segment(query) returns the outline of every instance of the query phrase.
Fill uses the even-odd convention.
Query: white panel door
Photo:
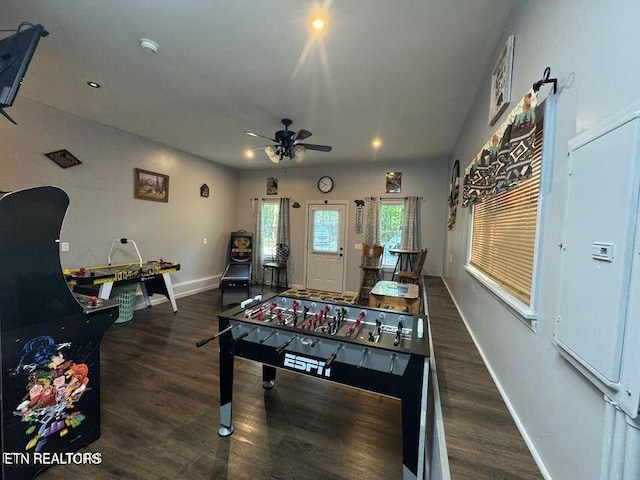
[[[309,204],[308,209],[307,269],[306,282],[306,288],[324,290],[343,293],[344,289],[344,260],[345,218],[346,206],[342,204]]]

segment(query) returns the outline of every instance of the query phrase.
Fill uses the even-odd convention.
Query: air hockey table
[[[171,303],[174,312],[177,312],[177,306],[173,289],[170,273],[180,270],[180,264],[176,262],[169,262],[161,259],[157,261],[146,261],[103,266],[83,267],[76,269],[67,269],[63,271],[69,285],[80,293],[89,293],[97,288],[97,296],[102,299],[108,299],[110,295],[114,285],[124,285],[136,283],[140,285],[146,306],[151,306],[150,294],[158,293],[164,295]]]

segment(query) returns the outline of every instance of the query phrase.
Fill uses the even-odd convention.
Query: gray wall
[[[445,237],[443,227],[446,223],[446,201],[448,190],[448,174],[445,160],[426,160],[418,162],[366,162],[355,165],[312,166],[313,158],[307,158],[303,167],[287,167],[281,164],[272,168],[240,172],[238,203],[239,228],[252,230],[250,197],[266,198],[266,177],[276,177],[279,181],[279,196],[290,198],[292,203],[297,200],[302,206],[298,209],[291,209],[291,243],[290,284],[304,285],[303,275],[305,248],[305,201],[349,201],[349,207],[346,243],[347,261],[347,277],[346,290],[353,292],[359,290],[361,251],[355,249],[353,245],[364,242],[364,235],[355,235],[355,221],[356,211],[354,200],[372,196],[394,197],[413,195],[425,197],[421,207],[421,244],[429,249],[424,272],[431,275],[441,276]],[[402,194],[385,194],[385,176],[388,171],[402,172]],[[328,194],[321,194],[317,188],[318,179],[324,175],[330,175],[335,181],[334,189]],[[257,161],[262,160],[258,154]]]
[[[469,241],[469,210],[459,208],[457,225],[447,236],[444,277],[477,343],[534,451],[554,479],[566,480],[599,478],[604,428],[604,404],[602,394],[563,359],[552,342],[558,299],[560,253],[557,244],[561,242],[562,221],[567,192],[567,143],[569,139],[640,96],[638,85],[640,66],[632,60],[640,50],[637,20],[640,16],[640,3],[634,0],[606,2],[592,0],[584,2],[539,0],[520,2],[512,13],[503,38],[496,47],[496,57],[507,35],[515,35],[513,95],[516,101],[540,78],[545,67],[550,65],[553,77],[560,79],[560,90],[557,96],[556,141],[553,150],[550,189],[544,196],[547,203],[546,216],[542,228],[546,237],[542,246],[542,271],[538,331],[532,332],[463,269]],[[457,157],[465,167],[494,131],[487,123],[490,65],[450,158],[450,165]],[[606,170],[606,163],[601,175],[617,175]],[[541,99],[551,87],[543,87]],[[448,262],[449,253],[453,255],[453,263]]]
[[[62,230],[61,241],[70,242],[70,252],[61,252],[61,261],[64,268],[104,265],[113,239],[124,237],[136,240],[144,260],[163,259],[180,262],[182,270],[172,275],[177,294],[192,292],[214,286],[226,263],[225,253],[231,230],[235,229],[238,176],[235,170],[171,148],[19,97],[9,112],[18,122],[18,127],[0,118],[0,190],[13,190],[42,185],[56,185],[66,191],[70,198],[70,205]],[[134,167],[170,175],[169,203],[162,203],[133,199]],[[82,161],[82,165],[62,169],[42,154],[60,149],[67,149]],[[114,253],[113,262],[129,260],[133,249]],[[209,199],[200,197],[200,185],[207,183],[211,191]],[[206,236],[208,244],[202,244]]]

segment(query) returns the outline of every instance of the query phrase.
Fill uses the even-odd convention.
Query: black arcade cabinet
[[[247,299],[250,295],[250,291],[252,270],[252,234],[242,230],[236,232],[232,232],[229,247],[228,264],[220,280],[221,298],[221,306],[224,306],[224,293],[230,290],[247,290]]]
[[[69,200],[65,192],[55,187],[38,187],[0,195],[0,302],[1,388],[0,392],[2,457],[1,478],[7,480],[32,478],[41,470],[59,463],[96,463],[96,456],[88,458],[86,454],[70,454],[100,437],[100,341],[118,316],[118,304],[112,301],[72,294],[62,273],[59,254],[59,236]]]

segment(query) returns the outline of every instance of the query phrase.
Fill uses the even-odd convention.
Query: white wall
[[[346,290],[353,292],[359,290],[361,251],[355,249],[353,245],[364,242],[364,235],[355,235],[355,222],[356,210],[354,200],[363,199],[368,196],[401,197],[412,195],[425,197],[420,207],[422,224],[421,233],[422,245],[430,249],[423,272],[432,275],[441,276],[445,237],[442,226],[446,225],[447,169],[446,160],[426,160],[418,162],[373,162],[351,165],[312,166],[313,159],[307,158],[305,167],[287,168],[281,164],[275,167],[241,172],[238,199],[239,228],[252,231],[250,197],[266,198],[266,177],[276,177],[279,181],[279,197],[289,197],[292,203],[297,200],[302,206],[298,209],[291,209],[291,241],[290,284],[304,285],[303,275],[305,247],[305,201],[347,201],[349,205],[346,245],[347,259],[347,277]],[[385,176],[388,171],[402,172],[402,189],[400,194],[385,194]],[[335,181],[334,189],[328,194],[321,194],[317,188],[318,179],[324,175],[330,175]],[[366,221],[366,207],[363,215]],[[256,161],[262,161],[258,155]]]
[[[545,193],[547,208],[543,228],[545,239],[542,249],[542,271],[538,331],[532,332],[463,269],[469,238],[469,210],[459,208],[457,225],[447,236],[445,255],[453,254],[454,263],[445,263],[444,277],[470,329],[532,445],[551,477],[558,480],[592,479],[599,478],[605,409],[602,394],[563,359],[552,342],[558,299],[560,253],[557,244],[561,242],[562,221],[567,191],[567,143],[570,138],[639,97],[640,65],[632,60],[640,50],[637,20],[640,16],[640,3],[634,0],[616,1],[569,1],[536,0],[520,2],[512,13],[503,38],[496,47],[496,56],[508,35],[515,35],[515,53],[512,91],[515,102],[540,78],[545,67],[550,65],[553,77],[560,79],[560,89],[557,96],[556,137],[549,191]],[[494,131],[487,123],[490,65],[450,158],[450,164],[458,157],[465,167]],[[617,175],[608,171],[604,160],[602,175]],[[541,99],[551,87],[543,87]]]
[[[19,97],[9,112],[20,125],[14,126],[0,117],[0,190],[13,190],[42,185],[56,185],[66,191],[70,198],[70,206],[62,229],[61,240],[70,243],[70,251],[61,253],[62,266],[66,268],[104,265],[113,239],[125,237],[136,241],[144,260],[161,259],[180,262],[182,270],[172,275],[177,294],[214,285],[226,264],[225,254],[230,233],[236,226],[237,171],[198,157]],[[169,203],[162,203],[133,199],[134,168],[140,168],[169,175]],[[62,169],[42,154],[60,149],[67,149],[82,161],[82,165]],[[113,254],[113,262],[128,261],[128,252],[135,253],[132,249]],[[205,182],[210,188],[210,198],[200,198],[200,187]],[[203,245],[203,237],[208,238],[208,245]]]

